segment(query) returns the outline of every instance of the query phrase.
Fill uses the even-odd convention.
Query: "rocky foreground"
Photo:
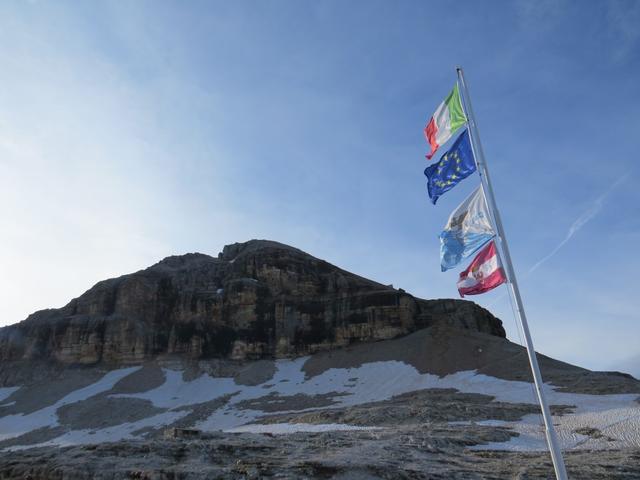
[[[298,433],[282,436],[251,434],[212,434],[203,439],[191,440],[128,441],[115,443],[69,447],[57,450],[37,449],[13,453],[0,459],[0,478],[7,479],[189,479],[261,479],[270,478],[293,479],[376,480],[409,479],[491,479],[538,480],[555,478],[548,454],[495,451],[474,451],[467,448],[470,444],[507,433],[493,431],[487,427],[467,429],[422,425],[414,428],[401,427],[381,432],[346,432]],[[597,452],[581,451],[564,453],[570,479],[595,480],[623,480],[640,478],[640,449],[624,449]]]

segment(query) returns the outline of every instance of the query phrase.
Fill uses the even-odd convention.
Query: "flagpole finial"
[[[457,72],[461,72],[462,70],[462,68],[459,64],[457,67],[456,65],[456,70]]]

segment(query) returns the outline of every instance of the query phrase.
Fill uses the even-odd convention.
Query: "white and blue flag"
[[[469,197],[458,206],[450,216],[444,230],[440,235],[441,249],[441,268],[443,272],[456,266],[464,258],[469,257],[495,236],[490,220],[483,190],[481,184]]]

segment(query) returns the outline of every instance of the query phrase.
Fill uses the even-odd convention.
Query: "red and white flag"
[[[466,270],[460,273],[457,284],[458,290],[461,296],[482,294],[506,282],[506,276],[500,262],[493,239],[488,245],[483,248],[473,260]]]

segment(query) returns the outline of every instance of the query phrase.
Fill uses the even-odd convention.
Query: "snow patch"
[[[584,411],[584,404],[581,413],[577,413],[553,417],[553,422],[562,450],[583,449],[599,450],[604,449],[616,449],[630,447],[640,448],[640,407],[613,408],[596,411]],[[519,437],[513,437],[507,442],[478,445],[470,448],[478,450],[534,451],[547,449],[546,439],[541,417],[538,413],[524,416],[520,421],[509,422],[507,421],[489,420],[475,423],[479,425],[500,426],[508,427],[518,433]],[[576,432],[584,429],[595,429],[595,434],[591,436]]]
[[[20,389],[20,387],[2,387],[4,388],[0,388],[0,402],[4,400],[10,396],[16,391]]]
[[[272,413],[284,414],[353,406],[365,403],[383,401],[405,393],[426,389],[454,389],[461,392],[490,395],[500,402],[538,404],[531,383],[504,380],[470,371],[458,372],[441,378],[435,375],[421,373],[412,366],[396,360],[367,363],[353,368],[334,368],[308,379],[302,368],[309,357],[275,361],[275,374],[264,383],[253,386],[238,384],[231,378],[213,377],[207,374],[185,382],[182,371],[163,369],[165,379],[162,385],[146,392],[110,395],[114,398],[134,398],[146,400],[167,412],[141,420],[101,429],[70,431],[46,443],[52,445],[107,442],[137,437],[132,433],[143,428],[166,426],[190,413],[191,406],[227,397],[226,402],[192,427],[206,431],[263,431],[269,433],[290,433],[294,431],[323,431],[319,430],[295,430],[305,428],[313,429],[330,428],[316,425],[306,427],[296,424],[275,427],[254,424],[256,420]],[[593,395],[558,392],[548,383],[544,389],[550,404],[575,406],[574,413],[553,417],[564,448],[609,448],[640,447],[640,405],[636,402],[637,394]],[[100,381],[71,393],[53,405],[27,415],[11,415],[0,418],[0,440],[12,438],[36,429],[58,426],[57,409],[64,405],[80,401],[109,390],[120,380],[141,367],[110,371]],[[511,428],[521,435],[506,442],[474,447],[479,449],[540,450],[546,449],[539,415],[529,415],[516,422],[489,420],[477,424]],[[575,430],[589,427],[599,429],[601,436],[577,434]],[[275,412],[260,407],[275,404],[282,405],[282,410]],[[322,407],[312,406],[319,397],[330,405]],[[5,399],[11,393],[4,389]]]
[[[187,406],[214,400],[222,396],[238,392],[242,387],[238,385],[230,378],[219,378],[203,375],[191,381],[185,382],[183,378],[183,372],[164,368],[165,382],[157,388],[142,393],[128,394],[115,394],[109,396],[115,398],[134,398],[148,400],[156,407],[169,409]]]
[[[55,427],[59,425],[57,414],[57,410],[61,407],[65,405],[85,400],[100,393],[110,390],[117,382],[141,368],[142,367],[130,367],[108,372],[102,379],[88,386],[72,392],[67,395],[52,405],[28,414],[14,414],[5,416],[0,418],[0,441],[16,437],[40,428],[51,427]]]
[[[12,451],[47,446],[57,446],[61,447],[82,444],[92,444],[140,438],[133,435],[133,432],[149,427],[156,428],[159,426],[168,425],[187,415],[189,411],[181,411],[179,412],[166,412],[156,415],[134,422],[129,422],[114,426],[101,429],[92,429],[72,430],[46,442],[36,444],[15,446],[4,449],[4,451]]]

